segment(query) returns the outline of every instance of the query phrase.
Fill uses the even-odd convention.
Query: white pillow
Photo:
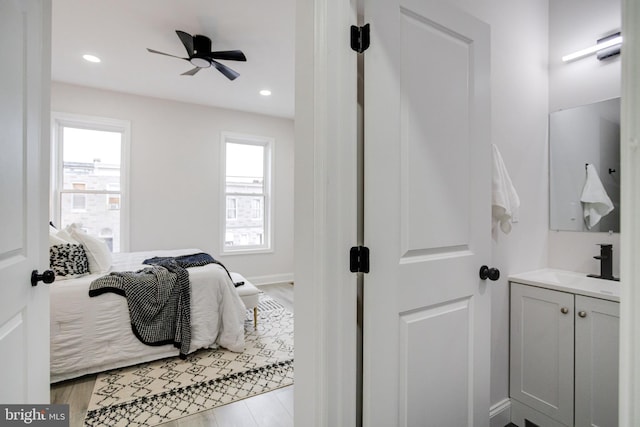
[[[50,247],[56,245],[64,244],[68,243],[73,244],[79,244],[79,242],[72,238],[68,232],[64,230],[57,230],[50,226],[50,230],[49,239]]]
[[[69,242],[57,236],[57,233],[50,233],[49,236],[49,243],[50,247],[52,246],[61,245]]]
[[[75,239],[85,247],[89,264],[89,269],[92,274],[99,273],[106,273],[111,269],[112,263],[112,255],[105,241],[103,240],[89,235],[77,228],[69,227],[71,237]]]
[[[68,227],[66,228],[58,231],[56,234],[57,237],[63,240],[67,243],[77,244],[81,243],[78,240],[73,238],[70,232],[71,229]]]

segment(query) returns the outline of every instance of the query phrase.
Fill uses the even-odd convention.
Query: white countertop
[[[620,298],[620,282],[616,281],[587,277],[587,273],[580,273],[569,271],[548,268],[517,274],[509,275],[509,281],[530,285],[587,296],[619,302]]]

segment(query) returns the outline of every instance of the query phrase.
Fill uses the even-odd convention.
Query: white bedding
[[[94,274],[73,279],[56,281],[50,285],[51,329],[51,383],[87,374],[178,355],[180,350],[172,345],[150,346],[142,343],[132,334],[127,303],[125,297],[112,293],[107,293],[94,297],[88,297],[89,283],[104,274]],[[228,275],[217,263],[188,269],[191,288],[191,339],[190,352],[203,348],[221,346],[236,352],[244,351],[244,329],[245,307]],[[197,249],[151,251],[113,254],[113,266],[111,271],[136,271],[145,267],[141,261],[156,256],[175,256],[203,252]]]

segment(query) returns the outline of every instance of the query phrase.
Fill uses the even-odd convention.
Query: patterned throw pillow
[[[81,244],[76,244],[64,243],[66,244],[61,244],[50,246],[50,268],[53,269],[57,277],[76,276],[83,275],[89,273],[89,268],[88,259],[84,248]]]

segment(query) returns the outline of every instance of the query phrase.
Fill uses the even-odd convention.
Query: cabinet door
[[[619,303],[593,298],[576,295],[575,343],[575,427],[597,427],[618,426],[618,385]]]
[[[573,385],[574,363],[574,295],[556,291],[512,283],[511,288],[511,326],[510,393],[512,398],[568,426],[573,425]]]

